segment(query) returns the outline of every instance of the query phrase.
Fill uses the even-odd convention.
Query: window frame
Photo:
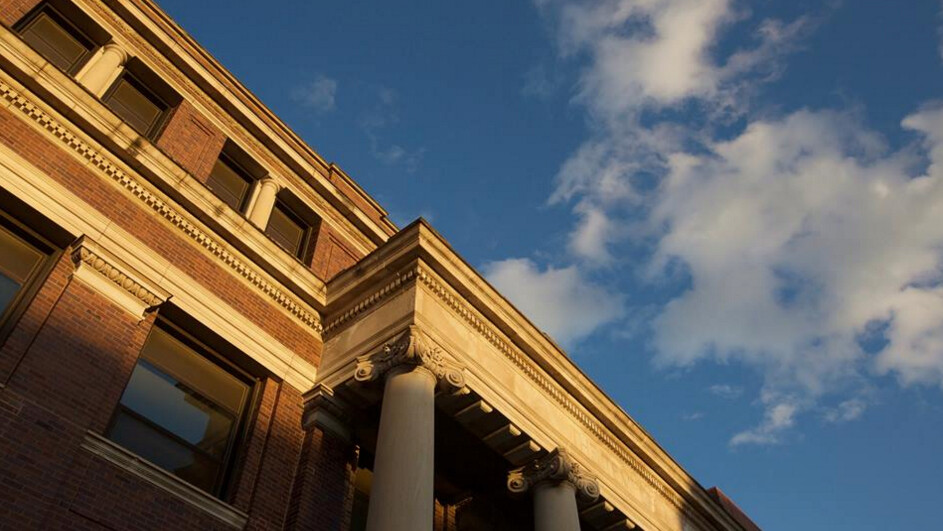
[[[306,260],[309,250],[312,232],[314,227],[299,214],[284,200],[280,197],[277,197],[272,211],[280,210],[292,221],[302,227],[303,230],[298,250],[293,252],[283,246],[268,234],[268,227],[271,222],[271,215],[264,232],[278,247],[298,259],[302,261]]]
[[[63,253],[62,249],[53,244],[4,211],[0,209],[0,230],[8,231],[45,255],[24,282],[14,298],[10,302],[8,307],[0,312],[0,346],[3,345],[23,314],[30,305],[40,289],[45,283]]]
[[[228,154],[224,150],[220,152],[214,165],[221,160],[241,178],[248,184],[248,186],[236,210],[241,213],[245,214],[249,203],[253,195],[254,190],[260,179],[254,177],[250,171],[241,164],[232,156]],[[212,169],[210,175],[207,179],[207,186],[216,197],[222,200],[217,192],[210,186],[209,181],[212,177]]]
[[[87,32],[83,31],[50,2],[46,1],[41,3],[14,24],[12,30],[26,42],[22,34],[38,21],[39,17],[45,15],[61,27],[70,35],[86,47],[86,51],[67,68],[62,70],[73,77],[87,64],[89,60],[101,46]],[[54,64],[40,52],[27,42],[27,44],[51,64]]]
[[[127,120],[111,107],[110,102],[122,81],[125,81],[160,108],[160,114],[148,127],[146,132],[137,132],[152,141],[156,140],[174,108],[168,101],[149,88],[138,75],[125,68],[114,80],[109,88],[100,98],[101,102],[131,128],[137,131]]]
[[[230,496],[243,467],[245,447],[254,429],[263,387],[261,378],[245,370],[223,355],[176,324],[167,319],[158,316],[142,346],[132,371],[128,373],[128,378],[103,434],[107,439],[112,440],[110,434],[122,412],[143,423],[153,430],[177,444],[205,455],[205,452],[149,419],[125,406],[121,401],[130,382],[131,375],[141,359],[141,353],[155,329],[159,329],[182,343],[196,354],[244,383],[249,387],[244,406],[235,420],[235,428],[220,463],[220,471],[211,490],[203,491],[221,500],[227,500]],[[152,464],[179,480],[199,489],[203,489],[157,464]],[[128,448],[133,453],[137,453],[132,449]]]

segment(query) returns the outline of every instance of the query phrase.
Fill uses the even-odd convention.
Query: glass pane
[[[0,315],[4,312],[13,300],[20,289],[30,276],[38,267],[45,255],[6,230],[0,229]]]
[[[217,196],[234,209],[239,210],[249,190],[249,183],[246,178],[229,165],[224,159],[218,159],[207,182],[208,186]]]
[[[162,108],[125,79],[123,78],[118,80],[115,87],[110,94],[106,102],[111,109],[141,134],[147,134],[149,129],[157,120],[162,112]]]
[[[23,39],[48,60],[60,68],[68,72],[89,49],[45,13],[41,13],[28,26],[22,34]]]
[[[297,255],[300,251],[303,235],[304,237],[304,228],[296,222],[284,212],[280,206],[276,206],[272,213],[265,232],[277,243],[291,253]]]
[[[220,463],[173,440],[147,424],[124,412],[120,412],[110,433],[110,437],[113,441],[198,487],[208,491],[213,491],[220,470]]]
[[[190,387],[236,416],[241,412],[249,391],[249,385],[195,351],[162,328],[154,328],[150,335],[142,352],[142,357],[175,379],[183,381]]]
[[[123,405],[191,444],[221,459],[225,454],[230,435],[234,426],[234,417],[216,408],[204,398],[196,394],[189,388],[142,359],[135,368],[121,401]]]

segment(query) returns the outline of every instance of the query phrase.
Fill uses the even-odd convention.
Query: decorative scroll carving
[[[558,448],[548,454],[533,461],[529,464],[510,472],[508,478],[508,489],[514,493],[523,493],[540,483],[545,482],[559,483],[568,482],[573,485],[579,495],[589,500],[595,500],[599,495],[599,488],[596,478],[588,475],[583,467],[570,458],[565,450]]]
[[[143,303],[147,307],[153,307],[163,302],[165,298],[149,289],[126,274],[104,257],[98,254],[85,245],[81,245],[72,252],[72,260],[76,265],[84,264]]]
[[[440,385],[462,395],[467,392],[463,368],[451,360],[436,346],[429,341],[415,325],[411,325],[405,332],[392,342],[385,344],[378,352],[359,357],[355,371],[354,377],[357,382],[370,382],[380,379],[397,367],[422,367],[433,373]]]

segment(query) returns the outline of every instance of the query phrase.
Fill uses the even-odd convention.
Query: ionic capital
[[[548,454],[533,461],[526,466],[510,471],[508,478],[508,489],[514,493],[523,493],[540,484],[546,482],[557,484],[564,482],[571,484],[579,495],[589,500],[595,500],[599,495],[599,488],[596,478],[589,475],[582,466],[573,460],[564,449],[558,448]]]
[[[403,369],[424,368],[434,375],[440,386],[458,393],[466,393],[464,368],[452,360],[421,332],[417,326],[411,325],[404,333],[394,340],[382,346],[377,352],[359,357],[355,371],[354,377],[357,382],[371,382],[382,378]]]

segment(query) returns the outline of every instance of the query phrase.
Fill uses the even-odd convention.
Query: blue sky
[[[254,3],[166,0],[160,4],[324,157],[337,162],[384,205],[399,225],[423,215],[473,264],[570,352],[571,357],[705,486],[719,485],[765,529],[939,529],[933,508],[943,497],[943,278],[943,44],[943,6],[937,1],[908,1],[562,0],[454,2],[297,2],[261,12]]]

